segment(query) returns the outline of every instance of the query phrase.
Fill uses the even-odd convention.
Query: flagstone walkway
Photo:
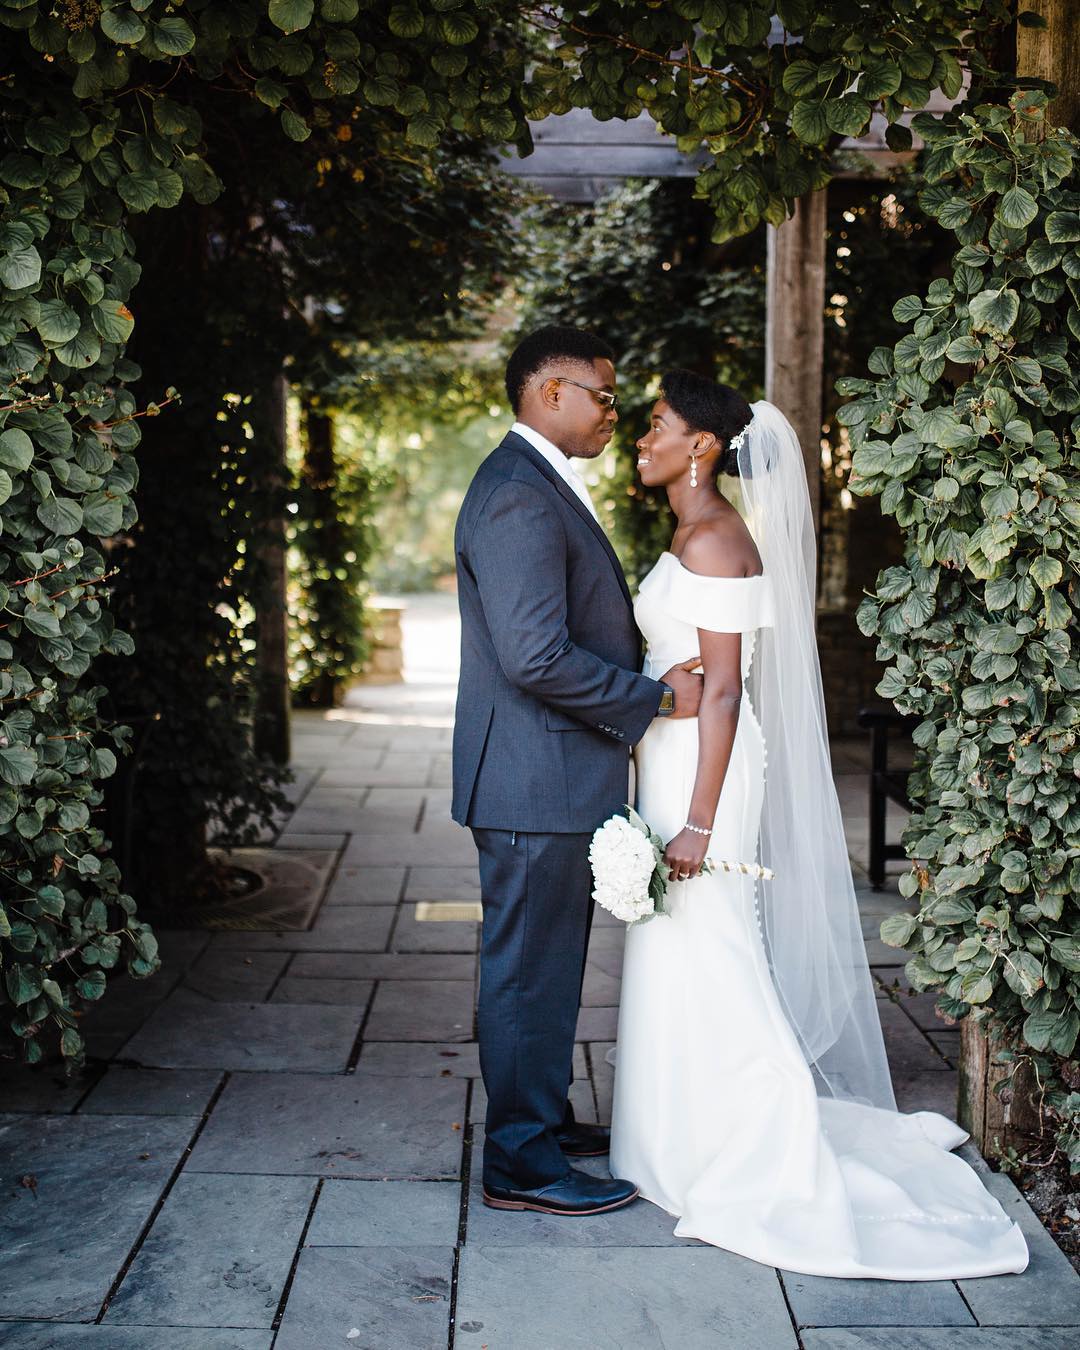
[[[484,1098],[474,1036],[478,923],[439,906],[478,900],[472,840],[448,820],[449,741],[457,638],[452,599],[417,600],[406,619],[408,684],[358,690],[341,711],[295,718],[296,805],[273,844],[313,871],[324,891],[310,928],[299,931],[162,932],[165,970],[148,983],[118,981],[86,1024],[92,1063],[77,1081],[9,1067],[0,1073],[0,1345],[14,1350],[333,1350],[660,1350],[849,1350],[1046,1350],[1080,1344],[1080,1281],[1006,1177],[987,1182],[1025,1229],[1033,1262],[1023,1277],[917,1284],[823,1280],[788,1274],[670,1234],[673,1222],[645,1201],[611,1215],[575,1221],[489,1211],[477,1199]],[[895,899],[865,885],[865,771],[861,745],[837,745],[835,761],[900,1104],[953,1112],[957,1033],[936,1019],[930,998],[907,995],[900,955],[874,935]],[[576,1055],[575,1105],[582,1118],[608,1120],[622,929],[599,915],[592,942]]]

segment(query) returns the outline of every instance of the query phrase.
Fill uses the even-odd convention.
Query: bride
[[[774,1266],[812,1275],[927,1280],[1021,1272],[1028,1260],[1024,1238],[966,1163],[950,1152],[967,1137],[955,1124],[932,1112],[896,1112],[830,765],[814,626],[814,539],[802,454],[787,419],[767,401],[750,406],[735,391],[686,371],[666,374],[648,433],[638,442],[642,482],[666,489],[678,524],[671,544],[641,585],[634,613],[648,644],[646,674],[659,675],[693,650],[701,653],[706,685],[698,721],[655,720],[635,751],[639,812],[668,844],[670,917],[629,928],[626,942],[612,1128],[611,1171],[636,1183],[644,1197],[679,1218],[676,1235],[700,1239]],[[699,874],[704,858],[762,862],[776,877],[760,883],[737,873]],[[720,473],[736,480],[739,510],[717,488]]]

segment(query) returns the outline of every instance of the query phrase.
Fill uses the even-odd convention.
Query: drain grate
[[[480,902],[418,902],[416,906],[416,921],[425,921],[482,922],[482,907]]]

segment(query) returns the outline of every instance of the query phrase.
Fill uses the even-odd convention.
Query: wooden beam
[[[1080,7],[1075,0],[1026,0],[1022,8],[1043,18],[1047,24],[1043,29],[1016,25],[1016,69],[1018,75],[1044,79],[1056,85],[1059,93],[1049,106],[1047,125],[1053,127],[1064,126],[1075,132],[1080,126]]]
[[[825,188],[797,199],[793,216],[779,227],[767,227],[766,398],[786,415],[798,435],[803,452],[815,525],[820,525],[820,454],[824,336],[826,192]]]

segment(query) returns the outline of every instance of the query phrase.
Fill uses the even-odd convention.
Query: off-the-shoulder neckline
[[[764,573],[752,574],[736,577],[711,576],[695,572],[685,566],[679,557],[668,550],[664,550],[660,556],[670,558],[688,575],[701,580],[731,582],[740,582],[759,581],[764,579]]]

